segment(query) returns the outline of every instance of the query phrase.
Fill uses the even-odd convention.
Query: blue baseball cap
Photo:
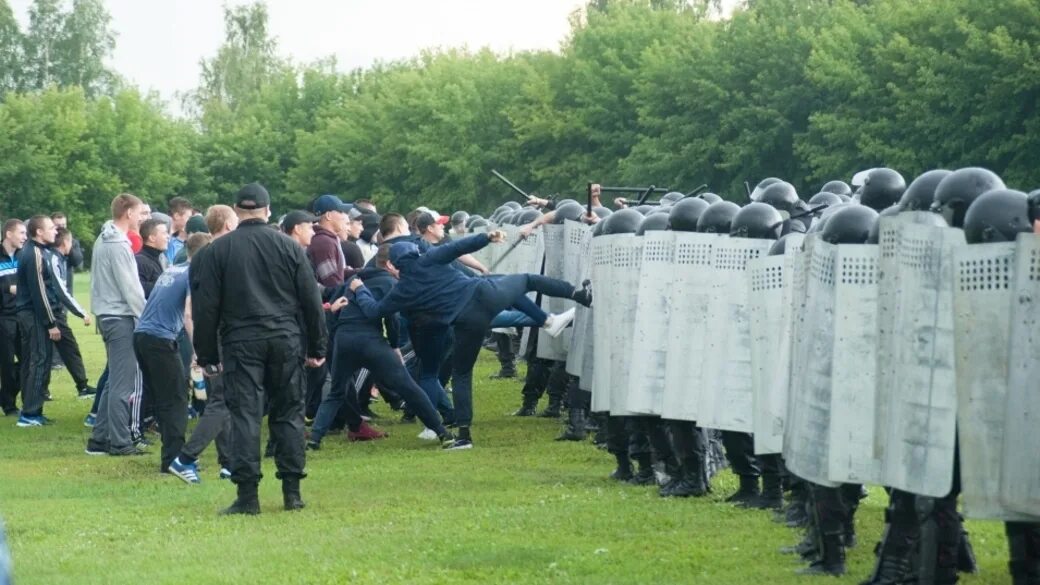
[[[319,197],[315,200],[312,207],[315,214],[320,215],[332,211],[336,211],[346,213],[352,219],[361,215],[352,203],[345,203],[336,195],[327,194]]]

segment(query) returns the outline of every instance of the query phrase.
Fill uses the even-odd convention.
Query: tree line
[[[558,50],[500,55],[486,50],[441,50],[344,73],[331,60],[299,65],[279,54],[263,3],[225,9],[225,43],[200,66],[199,85],[174,109],[128,85],[104,65],[116,41],[101,0],[35,0],[27,29],[21,31],[6,0],[0,0],[0,216],[63,209],[80,229],[100,227],[113,193],[130,190],[160,208],[173,195],[187,195],[200,206],[227,199],[240,185],[256,180],[270,188],[276,213],[300,206],[322,192],[375,200],[384,208],[405,209],[421,204],[444,210],[488,211],[512,195],[488,173],[493,167],[538,194],[581,195],[587,182],[660,185],[689,190],[702,183],[729,200],[744,201],[744,183],[775,175],[792,182],[807,199],[826,181],[885,164],[909,178],[929,168],[981,165],[1000,173],[1009,185],[1024,189],[1040,187],[1040,2],[1029,0],[751,0],[723,19],[712,0],[595,0],[573,15],[570,33]]]

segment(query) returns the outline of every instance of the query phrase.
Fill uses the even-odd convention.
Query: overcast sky
[[[584,4],[583,0],[267,0],[271,31],[278,41],[279,52],[302,64],[335,54],[342,71],[369,65],[378,60],[392,60],[416,55],[423,47],[490,47],[497,51],[558,48],[569,30],[568,15]],[[177,91],[191,90],[197,85],[200,59],[213,55],[223,40],[222,2],[218,0],[105,0],[118,40],[110,66],[140,88],[157,90],[169,102]],[[24,29],[31,0],[9,0]],[[230,0],[229,6],[248,3],[240,0]]]

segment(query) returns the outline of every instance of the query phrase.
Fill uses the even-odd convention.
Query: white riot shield
[[[519,272],[519,266],[524,263],[522,258],[523,252],[518,244],[514,249],[513,246],[519,239],[519,228],[514,225],[504,225],[499,228],[506,234],[504,240],[497,244],[493,244],[496,248],[496,259],[498,263],[495,273],[504,274],[513,274]]]
[[[697,388],[700,384],[705,364],[714,357],[705,354],[705,347],[709,332],[707,328],[707,306],[712,294],[712,261],[714,245],[722,239],[720,235],[684,232],[675,232],[676,246],[672,288],[669,292],[669,302],[671,318],[668,331],[668,352],[666,372],[666,385],[662,407],[662,417],[668,419],[692,421],[698,420]]]
[[[591,230],[589,226],[580,222],[567,220],[564,224],[563,271],[561,278],[580,288],[582,280],[581,272],[583,268],[582,263],[582,250],[586,236]]]
[[[599,339],[599,343],[593,343],[592,352],[585,355],[584,363],[593,365],[592,404],[591,408],[593,412],[609,412],[611,403],[611,369],[610,340],[612,330],[615,324],[611,320],[616,289],[612,280],[613,272],[612,246],[617,239],[625,236],[620,234],[599,236],[591,239],[592,272],[591,277],[594,297],[592,314],[593,330],[592,339]],[[587,353],[590,348],[586,346]]]
[[[668,231],[649,231],[643,237],[641,275],[637,287],[637,300],[634,306],[634,334],[631,361],[627,409],[642,414],[661,415],[666,381],[666,372],[668,348],[668,331],[670,320],[669,296],[673,281],[676,232]]]
[[[1040,416],[1040,391],[1036,388],[1040,375],[1040,336],[1036,333],[1040,320],[1040,237],[1030,234],[1020,234],[1016,244],[1015,267],[1010,323],[1009,382],[1007,397],[1004,440],[1001,456],[1003,462],[1000,477],[1000,499],[1007,509],[1040,516]]]
[[[615,240],[612,249],[612,281],[608,286],[617,289],[612,296],[611,317],[614,321],[609,339],[611,376],[611,403],[610,414],[615,415],[637,415],[627,408],[633,341],[634,325],[633,312],[637,299],[639,281],[641,272],[643,237],[630,234],[621,234],[619,238]]]
[[[889,381],[885,424],[884,437],[881,483],[907,492],[940,498],[949,493],[952,481],[956,424],[956,391],[953,319],[953,248],[964,243],[964,235],[960,229],[913,224],[901,225],[895,278],[898,284],[894,299],[888,299],[899,309],[894,318],[891,356],[894,374]]]
[[[545,258],[543,274],[548,277],[559,279],[564,279],[564,264],[566,253],[565,226],[561,224],[546,224],[541,227],[544,241]],[[571,341],[573,327],[565,330],[562,334],[555,338],[549,335],[543,330],[539,330],[537,357],[545,359],[560,361],[566,360]],[[543,296],[541,300],[541,308],[549,313],[558,314],[565,312],[577,304],[572,300]]]
[[[994,243],[961,246],[954,250],[954,294],[958,433],[963,509],[966,516],[979,519],[1024,520],[1029,518],[1006,509],[999,501],[1002,455],[1004,443],[1010,337],[1010,317],[1015,248],[1015,243]]]
[[[782,425],[775,418],[769,393],[780,366],[778,351],[782,330],[785,255],[776,255],[753,260],[748,263],[748,274],[750,290],[749,303],[749,324],[750,328],[753,399],[753,431],[756,454],[780,453],[782,446]]]
[[[788,414],[785,426],[783,453],[787,467],[799,477],[824,486],[836,485],[829,480],[831,415],[832,359],[833,354],[836,246],[808,237],[805,246],[808,265],[805,271],[805,291],[804,305],[796,317],[798,321],[792,359],[792,375],[788,400]]]
[[[747,283],[747,265],[749,261],[766,255],[773,242],[769,240],[738,238],[724,238],[717,243],[713,252],[713,294],[708,306],[708,337],[704,355],[713,357],[707,363],[697,395],[700,402],[701,415],[697,422],[702,427],[750,433],[753,429],[753,402],[750,329],[748,310],[749,289]]]
[[[472,255],[486,267],[490,269],[492,260],[492,251],[497,246],[491,244],[474,253]],[[488,228],[484,226],[480,226],[473,229],[472,234],[484,233],[488,233]]]
[[[565,226],[567,236],[565,243],[565,273],[568,277],[568,281],[580,287],[584,279],[588,278],[586,267],[589,261],[588,250],[588,240],[592,239],[589,228],[582,223],[568,221]],[[586,346],[585,333],[586,321],[590,319],[589,309],[579,305],[576,309],[575,318],[572,327],[571,345],[568,351],[566,370],[568,374],[581,377],[582,373],[582,364]]]
[[[846,245],[838,245],[835,269],[834,331],[833,335],[830,442],[829,453],[829,480],[841,483],[877,483],[880,478],[880,461],[874,457],[874,412],[876,401],[877,300],[878,288],[877,283],[878,245]]]

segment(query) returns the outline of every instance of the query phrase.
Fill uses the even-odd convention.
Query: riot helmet
[[[622,209],[610,215],[607,219],[600,223],[607,223],[604,227],[604,234],[609,235],[613,234],[632,233],[637,232],[644,218],[643,215],[634,209]]]
[[[880,212],[871,229],[868,235],[867,244],[879,244],[881,218],[894,216],[901,212],[902,208],[900,204],[895,204]]]
[[[470,231],[474,231],[478,228],[482,227],[486,228],[490,227],[488,221],[483,218],[478,217],[475,219],[471,217],[471,219],[467,226]]]
[[[1030,192],[1027,196],[1029,211],[1029,216],[1031,223],[1040,220],[1040,189]]]
[[[718,195],[710,192],[706,192],[696,196],[699,199],[703,200],[709,204],[712,204],[724,200]]]
[[[605,233],[606,220],[602,220],[593,225],[591,234],[592,233],[593,238],[594,237],[606,234]]]
[[[856,205],[852,203],[844,203],[831,206],[821,211],[815,218],[808,230],[807,233],[818,233],[822,231],[827,221],[837,210]]]
[[[867,242],[871,230],[878,218],[879,213],[864,204],[856,206],[846,206],[833,213],[826,221],[821,233],[821,239],[832,244],[863,244]]]
[[[679,231],[692,232],[697,231],[697,224],[701,215],[710,205],[702,199],[694,197],[689,197],[681,200],[673,205],[669,210],[669,226],[672,231]]]
[[[742,209],[734,203],[727,201],[719,201],[708,206],[701,214],[698,220],[697,227],[697,232],[704,233],[729,234],[733,217]]]
[[[541,217],[542,213],[537,209],[526,209],[516,215],[515,225],[525,225],[534,221]]]
[[[833,193],[831,194],[851,196],[852,190],[848,184],[840,180],[833,180],[826,183],[820,190],[822,192]]]
[[[775,183],[782,182],[779,178],[772,177],[761,180],[750,195],[751,201],[759,201],[762,193],[766,188]]]
[[[930,210],[941,213],[949,226],[959,228],[963,227],[965,213],[975,199],[987,191],[1007,188],[1004,183],[994,172],[978,167],[967,167],[955,171],[943,178],[935,188],[935,196]]]
[[[845,194],[837,194],[840,199],[841,199],[843,203],[851,203],[853,200],[851,195]]]
[[[731,221],[730,236],[735,237],[754,239],[768,239],[775,240],[780,237],[784,221],[779,211],[772,206],[762,201],[750,203],[739,210]],[[766,189],[768,190],[775,186],[780,184],[775,183]]]
[[[948,170],[937,169],[925,172],[913,180],[901,197],[899,204],[901,211],[928,211],[934,201],[935,190],[940,182],[952,172]]]
[[[652,213],[644,218],[635,235],[643,235],[649,231],[663,231],[668,229],[669,219],[669,215],[666,213]]]
[[[557,206],[554,212],[554,218],[553,222],[556,224],[562,224],[567,220],[578,221],[584,215],[585,211],[584,207],[575,202],[572,201],[567,203]]]
[[[566,198],[560,200],[556,202],[554,208],[558,210],[561,206],[571,204],[582,205],[575,200],[570,198]]]
[[[451,225],[455,226],[466,223],[470,216],[467,211],[457,211],[451,215],[450,221]]]
[[[518,202],[514,201],[507,201],[502,205],[509,208],[514,211],[519,211],[522,207]]]
[[[768,256],[785,255],[787,244],[793,241],[797,241],[800,244],[804,236],[799,233],[790,233],[780,237],[770,248]]]
[[[981,194],[970,206],[965,214],[963,228],[967,244],[1015,241],[1018,233],[1033,231],[1029,215],[1028,195],[1020,191],[1005,189],[997,189]]]
[[[789,213],[797,209],[800,200],[794,186],[787,182],[783,181],[778,181],[771,184],[764,189],[754,201],[765,203],[772,206],[777,210]]]
[[[865,178],[860,194],[860,203],[876,211],[880,211],[898,202],[906,189],[905,179],[897,171],[887,168],[878,168],[870,171]]]
[[[614,212],[608,208],[601,206],[597,206],[592,208],[592,212],[596,215],[601,219],[603,219],[611,215]]]
[[[684,194],[676,191],[672,191],[667,193],[661,197],[660,202],[662,206],[667,205],[673,205],[684,198],[686,196]]]
[[[472,227],[473,222],[480,220],[484,220],[485,218],[478,214],[472,214],[466,221],[466,228]]]
[[[840,204],[844,202],[840,195],[827,191],[822,191],[812,197],[808,202],[809,207],[816,207],[822,205],[826,205],[831,206]]]
[[[654,209],[654,206],[645,204],[634,207],[636,208],[633,208],[644,216]]]

